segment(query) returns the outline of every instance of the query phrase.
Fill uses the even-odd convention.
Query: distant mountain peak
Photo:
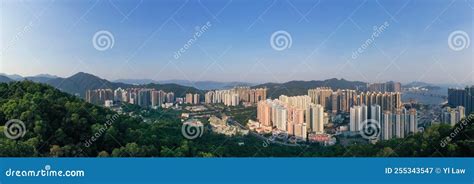
[[[50,78],[60,78],[58,76],[47,74],[39,74],[31,77],[35,77]]]
[[[81,72],[79,72],[67,78],[70,79],[79,79],[84,80],[82,79],[93,80],[106,80],[99,77],[89,73]]]
[[[336,78],[331,78],[329,79],[324,80],[327,81],[348,81],[343,78],[340,79]]]
[[[0,73],[1,76],[4,76],[10,78],[8,79],[17,80],[23,80],[24,77],[20,75],[16,74],[11,74],[11,75],[3,73]]]
[[[70,77],[77,76],[95,76],[95,75],[83,72],[79,72],[75,74]]]
[[[0,83],[9,82],[13,81],[13,80],[6,76],[0,75]]]

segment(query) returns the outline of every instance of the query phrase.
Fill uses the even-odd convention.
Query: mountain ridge
[[[1,75],[0,76],[0,83],[2,83],[11,82],[15,80],[9,78],[9,77]]]
[[[9,75],[4,73],[0,73],[0,77],[1,76],[7,77],[14,81],[30,80],[31,81],[35,82],[39,82],[43,83],[47,81],[52,79],[59,78],[58,76],[47,74],[40,74],[32,76],[23,76],[16,74]]]
[[[182,86],[193,87],[194,87],[201,90],[212,90],[227,89],[231,88],[235,86],[252,86],[256,84],[254,84],[246,82],[239,82],[235,81],[229,82],[223,82],[207,80],[203,81],[199,81],[177,80],[176,79],[170,80],[160,80],[160,81],[149,79],[117,79],[119,80],[114,80],[114,82],[120,82],[128,84],[139,85],[144,85],[152,83],[159,84],[177,84]]]
[[[332,79],[320,80],[314,80],[308,81],[298,80],[290,81],[283,83],[266,83],[254,86],[252,88],[261,88],[265,87],[268,89],[267,93],[267,97],[273,98],[277,98],[281,95],[295,96],[300,95],[306,95],[308,90],[313,88],[322,87],[329,87],[333,89],[357,89],[362,90],[366,88],[367,84],[366,82],[356,81],[349,81],[344,79],[330,78]]]
[[[141,88],[139,87],[147,88],[151,88],[163,90],[169,92],[174,92],[179,97],[184,96],[187,92],[204,94],[202,93],[204,92],[195,88],[183,86],[176,84],[157,84],[153,83],[140,85],[135,85],[118,82],[112,82],[89,73],[80,72],[66,78],[59,78],[46,81],[45,83],[57,88],[61,90],[80,97],[85,97],[85,92],[88,90],[98,89],[105,88],[115,89],[120,88]]]

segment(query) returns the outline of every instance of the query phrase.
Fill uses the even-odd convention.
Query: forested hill
[[[210,155],[197,149],[193,152],[184,151],[186,154],[180,152],[188,149],[187,142],[181,134],[181,123],[178,112],[170,112],[154,111],[148,118],[156,119],[156,123],[145,123],[142,118],[135,118],[124,115],[119,115],[108,109],[88,103],[80,98],[61,91],[48,85],[27,81],[0,83],[0,120],[2,127],[10,120],[18,120],[24,122],[25,127],[21,132],[25,132],[24,136],[12,139],[2,132],[0,136],[0,157],[48,157],[52,156],[69,157],[89,157],[104,156],[127,157],[160,156],[184,156],[191,155],[195,156],[204,155]],[[124,112],[137,111],[133,113],[143,112],[140,107],[131,105],[124,108]],[[181,145],[187,149],[180,149]]]
[[[13,119],[18,119],[25,123],[25,135],[16,140],[12,140],[2,136],[0,141],[1,147],[0,156],[77,156],[81,155],[80,143],[92,135],[93,131],[95,125],[105,123],[107,115],[114,114],[105,109],[89,104],[74,96],[67,94],[49,86],[29,81],[21,81],[23,82],[1,83],[0,87],[0,122],[6,122]],[[99,141],[97,149],[107,149],[102,140]]]

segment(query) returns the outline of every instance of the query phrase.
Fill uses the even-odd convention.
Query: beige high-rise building
[[[111,89],[98,89],[94,90],[90,90],[86,91],[86,100],[87,102],[99,105],[104,105],[106,100],[113,100],[114,98],[114,91]]]
[[[365,105],[361,105],[363,106],[355,106],[351,108],[350,109],[350,131],[355,132],[359,131],[364,127],[362,127],[364,122],[367,122],[368,118],[368,107]]]
[[[306,139],[307,134],[306,131],[305,115],[305,110],[303,109],[293,108],[289,108],[288,111],[288,125],[290,132],[289,130],[288,134],[293,135],[301,139]]]
[[[216,94],[214,91],[210,91],[206,93],[205,96],[205,103],[207,104],[211,104],[215,102]]]
[[[409,110],[409,115],[408,119],[409,127],[409,132],[413,133],[417,133],[418,129],[417,110],[413,108]]]
[[[198,94],[194,94],[193,97],[193,104],[200,104],[200,95]]]
[[[236,95],[235,93],[231,95],[231,102],[230,106],[238,106],[240,103],[240,95],[237,93]]]
[[[158,106],[158,104],[161,105],[158,101],[159,101],[159,91],[157,91],[153,90],[151,93],[151,106],[154,107]]]
[[[327,110],[332,111],[333,114],[340,112],[349,112],[350,108],[355,105],[362,105],[363,101],[360,96],[357,96],[357,91],[353,90],[346,89],[333,91],[329,88],[317,88],[308,90],[308,96],[310,96],[311,102],[315,104],[319,104],[323,106]]]
[[[387,92],[383,93],[379,92],[368,92],[366,93],[359,93],[361,94],[357,96],[357,104],[360,105],[364,104],[369,106],[374,105],[379,105],[381,106],[383,111],[389,111],[394,112],[398,109],[402,107],[401,97],[401,93],[397,92]]]
[[[393,136],[392,130],[393,128],[393,119],[392,112],[390,111],[385,111],[383,115],[381,126],[381,138],[384,140],[388,140],[392,138]]]
[[[288,115],[286,107],[285,107],[281,104],[273,103],[272,106],[272,121],[274,126],[278,129],[283,131],[287,131],[287,122],[288,118],[287,117]]]
[[[301,140],[306,140],[307,138],[307,128],[306,123],[301,123],[303,124],[294,124],[294,133],[293,135],[297,138]]]
[[[156,90],[152,90],[151,93],[151,106],[154,107],[160,107],[164,102],[165,104],[166,100],[167,93],[161,90],[157,91]]]
[[[281,95],[279,98],[279,100],[283,103],[287,104],[288,106],[297,108],[302,109],[307,109],[311,103],[311,101],[310,97],[306,95],[300,96],[295,96],[289,97],[285,95]]]
[[[187,93],[185,97],[185,102],[188,104],[193,104],[193,94],[191,93]]]
[[[258,102],[266,99],[266,93],[267,89],[265,88],[250,89],[250,87],[234,87],[233,89],[223,90],[209,91],[211,92],[206,93],[206,103],[224,103],[224,105],[229,106],[236,106],[240,104],[241,102],[255,104]]]
[[[169,103],[174,103],[175,101],[175,96],[174,92],[170,92],[166,93],[166,102]]]
[[[395,127],[394,134],[396,138],[404,138],[405,136],[405,125],[407,117],[406,109],[402,108],[404,109],[397,109],[395,113],[394,124]]]
[[[310,126],[311,131],[319,134],[324,133],[324,108],[322,105],[318,104],[311,104],[307,110],[306,113],[307,122]]]
[[[312,103],[321,105],[326,109],[331,109],[332,100],[331,95],[332,97],[333,91],[332,92],[331,88],[315,88],[317,89],[312,89],[308,90],[308,95],[310,98]]]
[[[268,101],[262,101],[258,102],[257,109],[257,118],[260,123],[264,126],[267,126],[271,127],[273,126],[271,120],[272,115],[271,106],[271,100],[266,100]]]

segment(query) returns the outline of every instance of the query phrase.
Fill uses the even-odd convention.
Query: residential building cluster
[[[260,124],[260,129],[269,129],[269,126],[280,131],[284,131],[290,135],[303,140],[307,140],[308,132],[312,133],[323,134],[325,121],[324,120],[324,108],[322,105],[311,103],[311,99],[308,95],[300,96],[294,96],[290,97],[282,95],[277,99],[273,100],[269,99],[258,102],[257,109],[257,119]]]
[[[368,91],[377,92],[401,92],[402,88],[401,87],[401,83],[397,82],[389,81],[391,82],[381,83],[374,83],[368,84],[367,89],[368,87]]]
[[[175,99],[175,96],[173,92],[165,92],[161,90],[152,89],[144,88],[131,88],[125,89],[119,88],[114,90],[110,89],[100,89],[90,90],[86,91],[86,101],[90,103],[107,106],[109,106],[123,102],[134,104],[144,107],[160,107],[166,103],[174,103]]]
[[[201,97],[200,94],[187,93],[185,97],[185,103],[188,104],[200,104],[201,101],[200,100]]]
[[[393,138],[402,138],[406,136],[410,133],[416,133],[418,129],[417,113],[416,109],[407,109],[403,107],[401,92],[401,84],[397,82],[389,82],[385,83],[375,83],[367,85],[369,91],[363,92],[359,92],[355,90],[341,90],[333,91],[327,88],[319,88],[311,90],[308,93],[316,104],[322,104],[327,108],[331,108],[333,113],[344,112],[349,112],[349,130],[352,132],[358,132],[362,130],[364,125],[371,123],[378,123],[380,131],[379,139],[386,140]],[[327,101],[331,99],[330,103]]]
[[[252,89],[249,87],[235,87],[232,89],[224,90],[220,90],[210,91],[205,94],[205,103],[207,104],[211,104],[222,103],[227,106],[236,106],[240,104],[241,103],[247,103],[254,104],[262,100],[265,100],[267,95],[267,90],[266,88],[262,88]]]
[[[382,111],[393,111],[402,106],[401,97],[401,92],[359,92],[355,90],[350,90],[346,89],[333,91],[331,88],[317,88],[308,90],[308,95],[311,99],[312,103],[321,105],[327,110],[334,114],[344,112],[348,113],[351,107],[364,104],[368,106],[375,105],[379,105],[382,107]]]
[[[459,106],[455,108],[447,107],[444,108],[441,114],[441,122],[444,123],[448,124],[452,126],[453,126],[460,121],[465,117],[465,109],[463,106]]]
[[[463,89],[459,89],[453,88],[448,89],[448,105],[453,108],[455,108],[459,106],[463,106],[465,109],[465,113],[469,115],[470,114],[474,112],[474,86],[470,86],[472,87],[467,87]]]
[[[363,105],[351,107],[350,112],[350,119],[349,130],[352,132],[358,132],[363,131],[363,128],[371,123],[377,124],[380,129],[380,133],[377,138],[383,140],[388,140],[394,138],[403,138],[412,133],[416,133],[418,130],[417,110],[413,108],[408,110],[403,107],[398,108],[394,111],[387,110],[383,111],[381,106],[377,104],[369,106]]]
[[[114,91],[111,89],[97,89],[95,90],[87,90],[86,93],[86,100],[87,102],[99,105],[105,105],[105,103],[107,100],[109,104],[111,100],[112,102],[114,98]]]
[[[398,131],[392,134],[386,131],[387,137],[393,138],[394,136],[403,137],[410,132],[416,132],[417,127],[416,114],[416,109],[408,111],[402,105],[400,92],[388,92],[387,87],[384,87],[384,93],[382,90],[375,92],[359,92],[355,90],[343,89],[333,90],[329,88],[322,87],[308,90],[308,95],[290,97],[282,95],[277,99],[273,100],[269,99],[258,102],[257,111],[257,119],[260,124],[260,129],[267,129],[271,127],[277,130],[284,131],[301,139],[308,140],[308,135],[315,140],[324,140],[320,135],[325,134],[324,127],[328,120],[326,111],[334,114],[343,113],[350,113],[350,131],[358,131],[362,128],[362,123],[370,118],[374,118],[378,121],[386,122],[387,126],[391,126],[389,130]],[[413,121],[409,119],[410,112],[415,113]],[[369,112],[368,107],[374,107],[374,113]],[[393,126],[391,119],[399,117],[395,122]],[[386,121],[382,117],[385,113],[387,116]],[[394,128],[396,124],[399,128]]]

